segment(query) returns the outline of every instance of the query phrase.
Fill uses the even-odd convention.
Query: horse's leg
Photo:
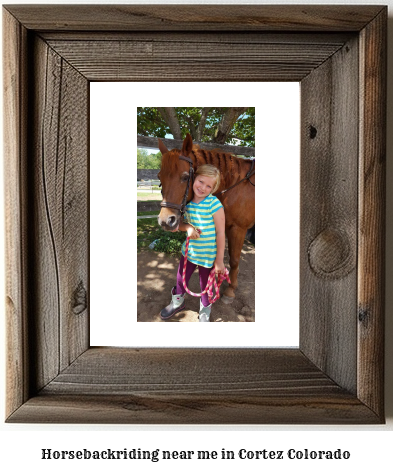
[[[243,246],[246,233],[247,229],[245,229],[235,225],[232,225],[227,231],[228,245],[230,269],[229,275],[231,283],[226,289],[223,296],[222,301],[227,304],[231,303],[235,297],[235,292],[238,286],[238,278],[239,266],[241,251]]]

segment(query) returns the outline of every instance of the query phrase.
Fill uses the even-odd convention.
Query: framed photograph
[[[384,424],[384,289],[386,54],[387,7],[380,6],[319,6],[205,5],[116,5],[11,5],[3,7],[4,81],[4,147],[6,187],[7,421],[15,423],[248,424]],[[91,236],[91,181],[90,100],[92,83],[103,82],[143,84],[151,82],[198,82],[235,83],[297,82],[300,88],[299,280],[292,313],[299,321],[299,347],[266,347],[262,342],[251,347],[159,347],[148,343],[131,347],[91,344],[90,323],[100,303],[92,302]],[[264,312],[264,288],[256,288],[256,298],[262,300],[255,317],[280,318],[281,303],[288,298],[290,283],[279,282],[281,298],[276,301],[274,314]],[[119,284],[115,291],[105,288],[114,304],[107,312],[108,327],[114,312],[130,312],[129,307],[117,306]],[[289,232],[279,236],[282,248],[291,244]],[[258,183],[275,178],[280,189],[280,173],[276,177],[260,175]],[[286,268],[277,257],[276,271],[285,276]],[[276,125],[285,143],[287,132],[279,120]],[[112,240],[102,252],[122,245]],[[117,282],[120,276],[111,272],[110,279]],[[116,214],[117,203],[109,202]]]
[[[299,306],[299,276],[300,88],[298,82],[156,82],[95,82],[90,85],[90,312],[90,344],[95,346],[166,347],[299,347],[299,315],[293,308]],[[236,298],[231,304],[225,304],[222,298],[213,304],[211,322],[253,322],[247,325],[210,325],[209,329],[170,324],[174,322],[198,322],[199,298],[185,294],[185,308],[167,321],[160,318],[160,312],[167,304],[171,289],[176,281],[176,273],[180,258],[178,253],[174,256],[158,245],[152,251],[147,247],[159,237],[165,243],[169,238],[180,246],[185,239],[185,233],[172,234],[159,229],[157,219],[162,199],[160,189],[151,190],[151,181],[138,181],[137,209],[135,205],[135,187],[129,185],[137,181],[136,150],[142,139],[129,131],[137,129],[136,111],[142,97],[148,113],[156,105],[164,107],[168,96],[178,108],[188,99],[191,90],[193,103],[215,103],[217,107],[227,107],[229,100],[239,108],[242,102],[254,104],[255,116],[251,127],[247,121],[247,133],[257,136],[257,146],[243,151],[260,156],[258,173],[264,176],[279,176],[280,186],[274,178],[255,188],[255,226],[264,230],[255,234],[254,244],[246,238],[242,249]],[[143,177],[148,172],[156,179],[160,162],[153,158],[155,170],[137,170]],[[158,139],[143,139],[156,148],[142,149],[145,154],[158,152]],[[136,271],[127,271],[126,277],[113,279],[104,275],[121,275],[125,263]],[[198,271],[194,271],[189,289],[198,291]],[[287,298],[276,308],[284,284],[287,289]],[[255,299],[255,284],[269,297]],[[136,221],[132,216],[143,209],[145,213]],[[235,89],[243,91],[237,99],[232,98]],[[108,242],[116,241],[117,245],[105,251]],[[137,288],[137,294],[130,299],[130,288]],[[281,140],[281,129],[286,129],[286,140]],[[226,251],[224,261],[229,269],[229,258]],[[149,322],[165,322],[159,328]],[[173,141],[167,140],[168,147],[174,148]],[[249,183],[243,183],[246,189],[253,186]],[[153,215],[152,219],[145,219],[146,214]],[[210,111],[218,116],[222,111]],[[106,319],[111,313],[111,325]],[[182,115],[186,110],[176,108]],[[153,201],[154,209],[147,211]],[[264,202],[275,202],[267,207]],[[280,244],[285,235],[285,246]],[[219,87],[220,97],[215,96]],[[280,272],[285,265],[285,273]]]

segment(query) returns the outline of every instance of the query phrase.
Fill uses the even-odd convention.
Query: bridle
[[[185,161],[190,164],[189,174],[186,188],[184,196],[181,205],[165,201],[160,202],[161,207],[172,208],[180,211],[181,216],[183,216],[185,212],[185,208],[187,204],[187,202],[190,185],[194,177],[194,173],[193,162],[190,158],[180,154],[178,158]],[[247,179],[255,188],[255,184],[251,182],[250,177],[255,174],[255,162],[253,159],[250,169],[244,178],[228,188],[214,195],[218,196],[225,193]]]
[[[183,160],[189,163],[190,165],[189,174],[187,182],[187,184],[184,196],[182,201],[180,205],[178,204],[173,203],[165,201],[160,202],[161,207],[170,208],[176,209],[176,210],[180,211],[181,216],[183,216],[185,212],[185,208],[187,204],[188,197],[190,186],[191,183],[194,177],[194,173],[193,162],[190,158],[180,154],[179,159]]]

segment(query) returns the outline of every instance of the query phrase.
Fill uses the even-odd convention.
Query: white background
[[[386,388],[385,393],[387,421],[386,426],[262,426],[135,426],[79,425],[75,426],[53,425],[23,425],[0,424],[0,468],[3,472],[12,471],[24,471],[46,473],[86,473],[87,469],[94,469],[95,473],[112,471],[130,473],[137,469],[147,473],[154,472],[201,472],[201,470],[226,469],[246,470],[251,473],[272,472],[286,470],[297,473],[343,473],[354,472],[367,474],[377,470],[388,473],[392,471],[391,448],[393,444],[393,323],[392,319],[393,297],[393,223],[391,218],[393,207],[393,168],[391,164],[393,157],[393,135],[388,133],[387,247],[386,340]],[[105,448],[122,449],[126,447],[148,449],[208,449],[220,452],[222,448],[238,451],[243,448],[284,450],[294,447],[298,449],[349,449],[352,453],[349,461],[280,461],[196,461],[136,462],[116,461],[98,462],[40,461],[40,448],[65,449],[98,449]],[[393,0],[382,2],[375,0],[341,2],[347,4],[389,4],[389,13],[388,131],[393,129],[392,105],[392,56],[393,52],[392,17]],[[4,407],[4,379],[3,375],[0,390],[0,406]],[[3,349],[0,353],[0,367],[3,372],[6,354]],[[82,2],[68,1],[57,3],[112,3],[98,1],[90,2],[83,0]],[[4,342],[4,324],[0,324],[0,337]],[[296,3],[300,2],[285,2],[269,0],[269,4]],[[340,2],[325,0],[317,3],[335,4]],[[243,3],[261,4],[257,0]],[[117,0],[113,3],[133,3]],[[302,4],[315,2],[302,0]],[[169,0],[160,3],[177,3]],[[9,0],[9,4],[21,2]],[[226,3],[215,0],[210,3]],[[5,285],[0,284],[1,292]],[[200,1],[193,3],[209,3]]]
[[[131,346],[258,347],[298,346],[299,270],[299,175],[300,98],[299,83],[151,83],[96,83],[91,84],[90,226],[90,270],[91,345]],[[256,188],[256,323],[203,325],[187,324],[137,323],[136,314],[137,263],[136,258],[136,152],[137,106],[193,106],[197,105],[238,106],[243,104],[256,107],[256,166],[258,170],[258,184]],[[162,308],[170,302],[170,295],[163,294]],[[185,103],[183,98],[192,95],[193,103]],[[177,268],[173,268],[173,279],[175,283]],[[285,288],[286,298],[281,297]],[[235,89],[242,92],[234,95]]]

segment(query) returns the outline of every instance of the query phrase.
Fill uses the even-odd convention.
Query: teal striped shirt
[[[200,229],[202,233],[198,239],[190,239],[188,254],[188,260],[197,265],[209,268],[213,266],[216,256],[217,251],[216,238],[216,232],[213,215],[223,206],[216,196],[209,195],[199,203],[189,202],[186,207],[185,222],[192,224],[196,229]],[[182,254],[185,255],[186,242],[184,242],[182,248]]]

